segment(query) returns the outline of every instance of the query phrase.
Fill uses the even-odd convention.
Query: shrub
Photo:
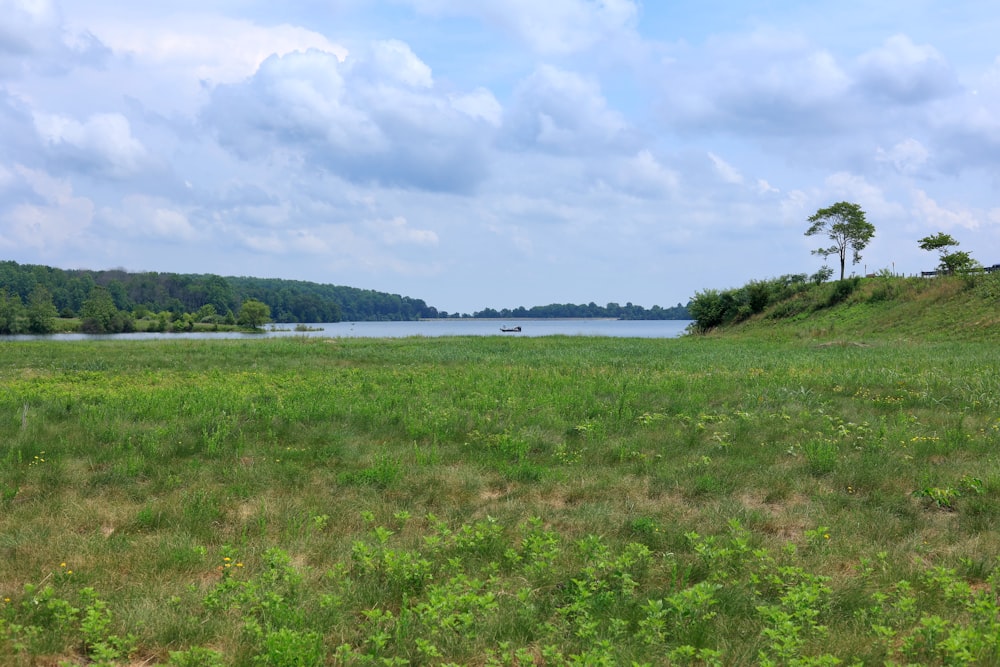
[[[833,284],[833,288],[828,297],[826,303],[826,307],[831,307],[844,301],[856,290],[860,283],[860,278],[855,277],[838,281]]]

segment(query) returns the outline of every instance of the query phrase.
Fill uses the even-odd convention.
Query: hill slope
[[[717,300],[723,304],[712,311],[718,320],[719,307],[728,314],[717,324],[703,330],[710,335],[793,338],[809,338],[824,340],[862,341],[866,339],[979,340],[1000,342],[1000,272],[970,276],[942,276],[931,278],[909,278],[890,276],[851,279],[816,285],[803,282],[767,281],[724,292],[704,292],[696,296],[692,305],[692,314],[698,311],[698,302],[703,299]]]

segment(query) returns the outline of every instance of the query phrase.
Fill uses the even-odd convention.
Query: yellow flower
[[[59,566],[65,568],[67,565],[67,563],[65,562],[61,562]]]
[[[824,539],[830,539],[830,535],[828,534],[824,534]]]

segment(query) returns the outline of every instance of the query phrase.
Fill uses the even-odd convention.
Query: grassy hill
[[[783,279],[751,283],[741,288],[722,292],[704,292],[696,296],[691,312],[698,312],[698,302],[706,297],[721,302],[713,313],[723,312],[723,321],[705,330],[708,335],[776,337],[786,339],[812,338],[822,340],[863,341],[867,339],[992,341],[1000,339],[1000,273],[971,276],[942,276],[931,278],[912,278],[893,276],[858,278],[819,284]]]

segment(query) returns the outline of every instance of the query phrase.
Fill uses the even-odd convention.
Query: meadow
[[[662,340],[571,337],[507,338],[498,337],[180,341],[0,342],[0,665],[673,665],[1000,664],[1000,356],[985,342],[696,336]]]

